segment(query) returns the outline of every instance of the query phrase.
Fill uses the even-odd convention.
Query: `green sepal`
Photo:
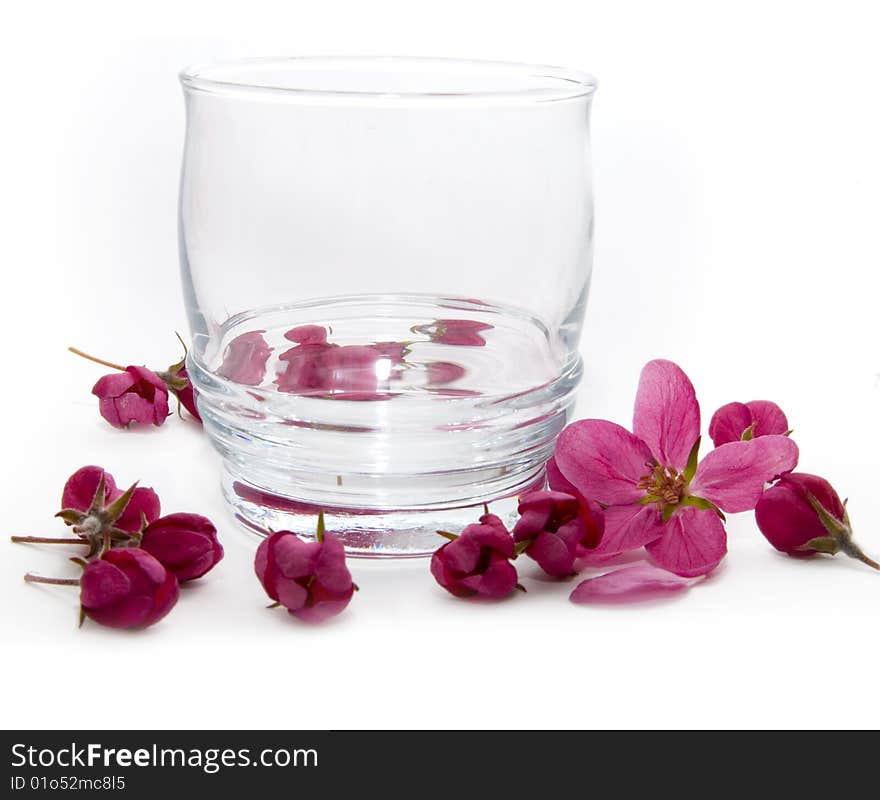
[[[664,523],[668,521],[677,508],[677,505],[671,504],[664,504],[662,511],[662,520]]]
[[[85,610],[81,604],[80,608],[79,613],[78,627],[80,628],[83,626],[86,616]]]
[[[485,515],[489,515],[490,513],[489,508],[487,503],[483,503],[484,516]]]
[[[105,474],[102,472],[101,476],[91,503],[85,514],[87,515],[93,513],[101,511],[104,507],[106,500],[106,485]]]
[[[121,517],[130,501],[137,486],[138,482],[135,482],[121,495],[110,505],[104,509],[103,520],[106,524],[111,525]]]
[[[323,510],[319,510],[316,533],[316,538],[319,543],[322,543],[324,540],[326,530],[325,525],[324,514]]]
[[[282,604],[281,603],[277,601],[265,607],[268,609],[273,609],[278,607]]]
[[[661,501],[661,498],[655,495],[651,494],[647,494],[638,500],[638,504],[646,505],[653,502],[657,502]]]
[[[815,537],[803,545],[797,548],[797,550],[806,551],[814,551],[833,555],[840,551],[840,546],[838,540],[832,536]]]
[[[78,556],[73,557],[69,557],[69,561],[85,569],[86,566],[88,566],[88,562],[84,559]]]
[[[55,517],[61,518],[66,522],[72,525],[80,523],[87,516],[82,512],[75,509],[63,509],[56,513]]]
[[[514,544],[514,552],[516,558],[523,553],[528,547],[531,543],[531,540],[522,540]]]
[[[514,588],[524,593],[527,593],[527,589],[523,586],[521,584],[517,583]]]
[[[685,468],[682,474],[686,484],[690,483],[696,472],[699,458],[699,450],[701,442],[701,438],[699,435],[689,454]]]
[[[680,499],[680,505],[683,506],[695,507],[702,510],[711,510],[715,512],[722,521],[726,521],[726,518],[722,511],[714,504],[704,498],[688,495],[686,495]]]
[[[744,430],[741,436],[741,441],[749,441],[753,440],[755,431],[756,423],[752,423],[751,425]]]
[[[458,535],[445,531],[438,530],[436,533],[441,536],[451,541],[456,541],[459,537]]]
[[[848,515],[845,510],[844,520],[842,521],[833,516],[818,500],[811,492],[807,492],[806,499],[817,515],[830,536],[837,539],[842,538],[849,539],[852,534],[851,528],[849,524]]]

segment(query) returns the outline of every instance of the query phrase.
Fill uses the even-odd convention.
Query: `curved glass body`
[[[207,432],[225,458],[224,490],[238,517],[257,530],[286,528],[309,533],[318,507],[352,552],[395,555],[429,553],[439,544],[434,530],[474,520],[474,507],[488,501],[503,513],[516,494],[542,480],[544,463],[563,424],[581,374],[578,346],[591,268],[593,216],[588,125],[594,79],[560,69],[511,64],[392,58],[308,58],[259,60],[188,69],[182,75],[188,120],[180,199],[181,264],[193,344],[188,364]]]

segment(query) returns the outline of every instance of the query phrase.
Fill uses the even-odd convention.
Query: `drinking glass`
[[[223,457],[223,491],[237,519],[258,532],[285,529],[313,536],[318,510],[351,554],[424,555],[443,543],[436,530],[456,531],[479,517],[484,504],[508,521],[522,492],[544,485],[544,465],[570,410],[583,369],[578,349],[591,270],[593,222],[589,132],[593,77],[560,68],[519,64],[412,58],[277,58],[193,67],[182,72],[187,118],[179,209],[182,280],[192,339],[187,365],[207,434]]]

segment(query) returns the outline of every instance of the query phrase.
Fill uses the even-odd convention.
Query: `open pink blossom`
[[[473,320],[459,319],[438,319],[431,323],[413,326],[413,332],[429,336],[431,341],[436,343],[460,346],[486,346],[486,341],[481,332],[493,329],[493,325]]]
[[[726,443],[747,440],[768,435],[786,435],[789,431],[787,418],[780,407],[771,401],[751,401],[747,403],[734,402],[726,404],[717,410],[710,421],[709,434],[716,447]]]
[[[583,581],[570,593],[570,601],[577,603],[602,602],[606,603],[638,601],[652,599],[662,595],[688,588],[695,580],[677,575],[654,565],[642,564],[621,568]]]
[[[100,414],[115,428],[125,428],[134,423],[161,426],[169,416],[168,389],[164,381],[155,373],[143,366],[128,366],[123,371],[106,375],[97,381],[91,392],[98,397]]]
[[[273,350],[266,342],[263,336],[264,330],[255,330],[236,336],[226,347],[221,364],[217,371],[219,375],[240,384],[252,386],[257,386],[262,382],[265,376],[267,362]]]
[[[431,563],[431,573],[442,587],[457,597],[479,596],[494,599],[506,597],[517,587],[517,572],[511,561],[515,556],[515,548],[513,539],[501,520],[495,514],[483,514],[477,523],[466,526],[460,535],[441,534],[453,539],[434,552]]]
[[[589,419],[573,423],[561,432],[555,451],[555,463],[564,478],[584,497],[590,497],[605,506],[605,533],[595,553],[608,556],[645,546],[658,566],[685,577],[703,575],[714,569],[726,554],[726,534],[719,511],[736,512],[754,509],[767,482],[797,466],[798,448],[787,436],[772,435],[720,445],[698,463],[700,412],[693,386],[681,368],[669,361],[657,360],[647,363],[641,373],[633,417],[633,433],[607,420]]]
[[[604,514],[598,504],[585,501],[577,496],[551,490],[533,492],[523,495],[520,499],[518,509],[520,516],[513,530],[514,541],[521,544],[524,553],[536,561],[547,574],[556,577],[564,577],[575,573],[574,563],[579,557],[596,548],[601,539],[604,526]]]

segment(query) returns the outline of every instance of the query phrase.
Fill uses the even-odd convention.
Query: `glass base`
[[[262,536],[275,531],[290,530],[307,539],[315,538],[318,511],[324,511],[326,529],[343,543],[349,555],[360,557],[422,557],[430,555],[445,541],[436,531],[460,532],[466,525],[476,522],[484,510],[482,503],[443,508],[387,509],[357,509],[346,507],[322,506],[268,492],[236,477],[228,469],[224,471],[222,485],[223,493],[236,519],[246,528]],[[544,487],[545,475],[542,467],[537,475],[532,475],[519,490],[488,502],[489,511],[502,519],[506,525],[512,526],[517,518],[518,495]]]

